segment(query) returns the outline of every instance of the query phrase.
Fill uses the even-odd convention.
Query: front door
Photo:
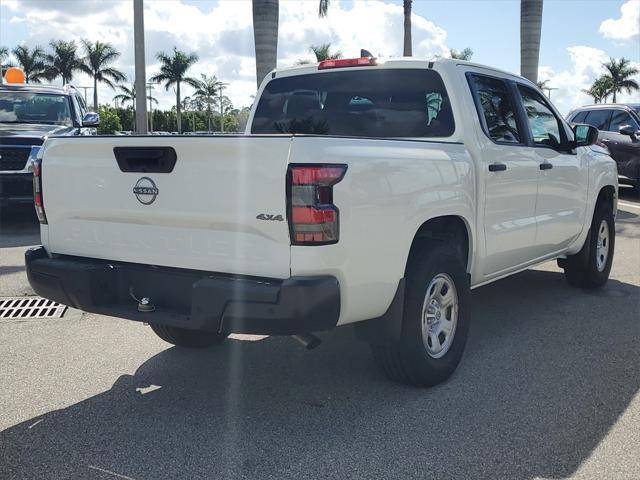
[[[527,121],[531,145],[535,153],[539,175],[538,192],[535,212],[537,227],[535,256],[540,257],[559,251],[569,246],[581,232],[585,218],[586,197],[588,186],[588,161],[584,148],[572,149],[564,124],[543,95],[532,88],[518,83],[518,90]]]

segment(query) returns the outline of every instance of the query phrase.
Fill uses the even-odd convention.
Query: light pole
[[[551,98],[551,92],[552,90],[556,90],[559,88],[549,87],[543,87],[545,88],[543,89],[547,91],[547,95],[550,100]]]
[[[85,105],[87,105],[87,89],[91,89],[94,87],[88,86],[80,86],[75,88],[82,88],[84,91],[84,97]]]
[[[135,90],[138,92],[146,92],[145,54],[144,35],[144,21],[143,0],[133,0],[134,14],[134,43],[135,65]],[[138,134],[147,134],[147,116],[146,101],[141,102],[137,101],[135,105],[135,116],[136,130]]]
[[[158,83],[153,83],[151,82],[146,84],[147,89],[148,87],[149,95],[149,132],[153,132],[153,115],[152,106],[153,98],[151,94],[152,89],[155,87],[152,87]]]
[[[220,113],[221,129],[221,133],[224,133],[224,123],[223,102],[223,97],[222,93],[224,88],[230,84],[223,82],[216,82],[216,86],[217,86],[219,90],[220,104]]]

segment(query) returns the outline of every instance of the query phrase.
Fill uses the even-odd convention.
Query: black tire
[[[169,326],[151,323],[150,326],[154,333],[163,340],[177,346],[189,348],[206,348],[221,343],[227,338],[228,334],[220,334],[216,332],[211,332],[199,331]]]
[[[611,207],[605,202],[601,202],[596,206],[587,238],[583,247],[577,254],[570,256],[562,263],[564,270],[565,276],[569,284],[575,287],[592,289],[600,287],[606,283],[609,277],[615,249],[615,222]],[[608,254],[602,268],[598,269],[598,257],[602,255],[597,250],[599,233],[604,221],[608,229]]]
[[[434,386],[448,379],[455,370],[462,356],[466,342],[469,325],[467,306],[469,294],[469,282],[464,264],[455,250],[441,243],[430,243],[422,251],[411,258],[406,277],[405,300],[401,338],[398,343],[390,345],[371,345],[372,353],[377,364],[390,380],[422,387]],[[426,350],[431,347],[424,342],[423,335],[422,311],[428,288],[433,280],[443,273],[453,282],[458,299],[457,322],[450,345],[441,357],[435,358]]]

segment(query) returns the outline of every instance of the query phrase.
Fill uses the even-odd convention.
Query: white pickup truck
[[[594,144],[598,131],[588,125],[569,126],[537,87],[519,76],[462,61],[360,58],[330,61],[271,73],[261,85],[245,135],[183,137],[161,136],[49,137],[34,164],[35,204],[41,224],[42,246],[26,252],[27,275],[33,288],[39,295],[87,311],[145,322],[163,339],[178,346],[207,347],[221,342],[231,333],[293,335],[308,343],[317,339],[310,333],[352,324],[358,336],[370,343],[377,363],[391,379],[421,386],[437,385],[453,373],[462,355],[470,319],[469,290],[556,258],[572,285],[588,288],[601,286],[609,276],[614,250],[617,180],[616,163]]]

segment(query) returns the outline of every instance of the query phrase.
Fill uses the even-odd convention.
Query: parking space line
[[[131,477],[130,477],[123,475],[104,469],[90,465],[88,465],[88,468],[101,472],[109,474],[118,478],[124,479],[127,480],[136,480]]]
[[[621,205],[627,207],[633,208],[640,209],[640,204],[634,204],[621,201],[618,201],[618,205]]]

